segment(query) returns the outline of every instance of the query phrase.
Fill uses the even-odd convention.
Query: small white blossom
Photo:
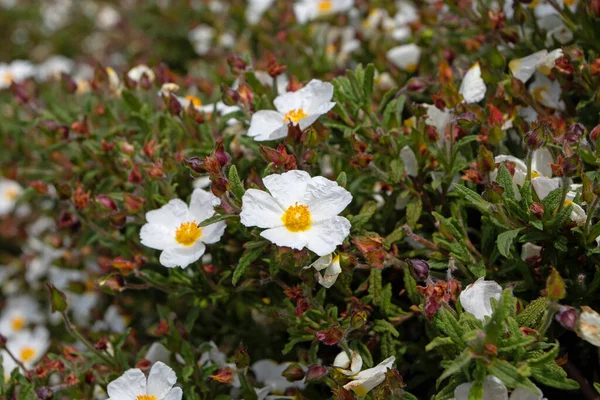
[[[16,182],[11,180],[5,179],[0,178],[0,216],[2,216],[10,213],[14,210],[17,201],[23,192],[23,188]]]
[[[557,59],[563,56],[563,53],[561,49],[556,49],[550,52],[544,49],[523,58],[511,60],[509,63],[509,68],[515,78],[525,83],[532,77],[536,70],[537,70],[547,76],[554,67]]]
[[[421,48],[414,43],[398,46],[391,49],[387,52],[387,59],[393,64],[397,67],[407,72],[411,73],[416,71],[418,67],[420,59],[421,53]]]
[[[467,286],[460,294],[460,302],[464,310],[483,322],[485,322],[485,317],[488,317],[492,315],[492,306],[490,300],[492,298],[499,300],[502,293],[502,289],[500,285],[494,281],[485,281],[484,278],[480,278],[475,282]]]
[[[107,391],[109,396],[109,400],[182,400],[182,389],[174,386],[177,380],[175,372],[167,365],[159,361],[154,364],[151,369],[147,378],[141,370],[137,368],[130,369],[124,372],[122,376],[108,384]]]
[[[364,370],[350,377],[353,379],[343,387],[348,390],[352,390],[357,396],[364,396],[371,390],[383,382],[388,369],[392,369],[395,359],[394,355],[386,359],[376,366],[372,368]]]
[[[340,264],[340,259],[338,255],[329,254],[319,258],[312,264],[310,266],[304,267],[304,269],[313,268],[317,271],[317,279],[319,284],[326,288],[330,288],[336,281],[339,275],[342,271]]]
[[[8,299],[0,317],[0,334],[5,336],[11,338],[28,328],[30,325],[40,323],[44,321],[44,315],[41,311],[38,303],[32,296],[24,295],[17,295]]]
[[[480,102],[484,98],[487,89],[485,83],[481,77],[481,69],[479,64],[477,61],[467,72],[464,77],[460,87],[459,92],[463,97],[464,101],[469,104]]]
[[[293,5],[296,18],[300,24],[303,24],[314,19],[336,13],[346,12],[351,9],[354,4],[354,0],[301,0]]]
[[[143,76],[146,75],[147,79],[152,83],[155,79],[155,74],[152,69],[150,69],[147,65],[141,64],[129,70],[127,74],[128,78],[137,83],[139,83]]]
[[[520,388],[514,389],[509,398],[507,388],[496,376],[488,375],[483,382],[483,400],[543,400],[543,395],[540,389],[536,387],[537,392],[533,392],[526,389]],[[469,400],[469,393],[474,384],[472,383],[464,383],[458,386],[457,386],[454,392],[454,400]]]
[[[343,374],[348,376],[352,376],[360,372],[363,364],[362,358],[358,352],[352,350],[350,359],[345,351],[340,352],[334,359],[333,366],[339,368]]]

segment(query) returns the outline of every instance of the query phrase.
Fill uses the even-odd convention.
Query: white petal
[[[509,62],[509,68],[515,78],[525,83],[526,81],[530,79],[533,74],[536,70],[538,65],[547,57],[548,51],[544,49],[540,51],[520,59],[514,59]]]
[[[417,67],[419,63],[421,52],[420,47],[414,44],[408,44],[395,47],[391,49],[387,52],[387,57],[389,61],[397,67],[404,70],[409,72],[413,72]]]
[[[192,194],[190,202],[189,211],[194,218],[199,223],[213,216],[214,214],[214,207],[219,206],[221,203],[220,199],[210,192],[205,191],[201,189],[195,189]]]
[[[285,210],[292,205],[303,200],[307,186],[311,181],[311,177],[306,171],[298,170],[293,170],[280,174],[273,174],[263,178],[263,183],[280,206]]]
[[[177,380],[175,372],[167,365],[159,361],[153,365],[148,376],[147,385],[147,395],[153,395],[158,399],[163,399],[171,389]]]
[[[281,219],[284,212],[282,208],[271,195],[263,191],[255,189],[248,189],[242,197],[242,210],[240,214],[240,219],[242,224],[247,227],[256,226],[262,228],[270,228],[284,225]]]
[[[585,212],[581,206],[575,203],[571,203],[572,209],[570,216],[570,219],[578,225],[580,226],[584,225],[587,219],[587,216]]]
[[[164,399],[165,400],[181,400],[182,398],[183,393],[181,388],[177,387],[171,389]]]
[[[522,245],[521,258],[524,261],[531,258],[540,256],[543,248],[542,247],[529,242],[526,243]]]
[[[373,368],[362,371],[354,377],[355,380],[348,383],[343,387],[346,389],[353,390],[357,395],[362,396],[366,395],[372,389],[380,384],[384,381],[387,370],[392,368],[396,358],[392,356]]]
[[[435,127],[439,136],[439,140],[443,140],[445,135],[447,125],[452,121],[453,117],[452,112],[445,110],[441,110],[434,105],[422,104],[427,110],[427,117],[424,123]]]
[[[298,125],[301,131],[303,131],[312,125],[321,115],[326,113],[327,111],[324,112],[316,113],[308,115],[309,116],[302,118],[299,122],[298,120]]]
[[[415,178],[418,174],[418,162],[415,154],[413,150],[408,146],[404,146],[399,154],[402,159],[404,164],[404,169],[407,175]]]
[[[164,225],[149,223],[147,224],[143,225],[140,231],[140,237],[142,245],[155,249],[162,250],[174,246],[178,243],[175,240],[175,229]]]
[[[326,288],[329,288],[334,285],[339,275],[342,271],[339,260],[339,256],[336,256],[331,264],[321,273],[317,273],[317,279],[319,284]]]
[[[315,262],[308,266],[304,267],[304,269],[313,268],[318,271],[325,269],[331,265],[333,259],[333,255],[331,253],[324,256],[318,258]]]
[[[537,172],[539,175],[547,177],[552,177],[552,171],[551,164],[554,162],[552,154],[548,148],[544,147],[536,150],[532,153],[532,161],[531,166],[533,171]]]
[[[562,185],[562,179],[557,177],[555,178],[550,178],[543,176],[539,177],[531,180],[531,183],[534,189],[540,200],[543,200],[548,194]]]
[[[190,264],[195,262],[204,254],[206,247],[201,241],[197,241],[194,245],[188,247],[182,246],[170,248],[163,250],[159,259],[161,265],[170,268],[178,267],[185,268]]]
[[[203,243],[210,244],[218,242],[224,233],[226,228],[226,224],[223,220],[219,222],[215,223],[202,228],[202,235],[200,239]]]
[[[518,388],[514,389],[510,396],[510,400],[543,400],[543,394],[540,389],[536,387],[537,391],[538,392],[533,392],[526,389],[520,388]]]
[[[316,113],[323,114],[330,110],[336,104],[331,102],[334,92],[334,88],[331,83],[313,79],[305,86],[296,92],[295,93],[302,98],[301,108],[308,114],[312,114]]]
[[[320,176],[311,179],[306,186],[306,190],[303,198],[302,203],[308,206],[311,213],[311,219],[315,222],[335,216],[344,210],[352,200],[352,195],[346,189],[341,187],[335,182]]]
[[[508,400],[508,396],[507,389],[503,383],[499,379],[494,376],[487,376],[483,383],[483,391],[484,391],[482,400]],[[468,400],[470,391],[474,383],[464,383],[456,387],[454,394],[455,400]]]
[[[311,7],[311,5],[305,2],[295,3],[293,6],[295,15],[297,20],[299,24],[303,24],[310,20],[315,18],[317,14],[316,13],[314,7]]]
[[[143,372],[137,368],[126,370],[122,376],[108,384],[107,389],[107,393],[112,400],[137,400],[137,396],[141,394],[146,394],[146,378]]]
[[[345,351],[342,351],[336,356],[332,365],[336,367],[344,369],[348,369],[350,366],[350,359]]]
[[[577,328],[576,332],[581,338],[587,341],[595,346],[600,347],[600,315],[595,311],[589,307],[585,306],[581,306],[582,312],[579,319],[577,323]]]
[[[349,376],[354,375],[358,373],[362,367],[363,362],[361,357],[359,353],[353,350],[351,352],[352,361],[348,356],[345,351],[343,351],[337,355],[333,362],[333,366],[337,367],[342,369],[342,373]]]
[[[478,62],[471,67],[465,75],[462,82],[460,87],[459,92],[463,97],[465,102],[469,104],[472,103],[476,103],[480,101],[484,98],[487,89],[485,84],[481,76],[481,69]]]
[[[285,115],[284,115],[272,110],[261,110],[253,114],[247,135],[253,137],[258,141],[263,141],[274,140],[287,137],[288,127],[284,121]]]
[[[468,286],[460,294],[460,301],[462,306],[465,311],[470,313],[480,320],[485,322],[485,317],[492,315],[492,309],[490,301],[491,297],[499,301],[502,293],[502,287],[494,281],[485,281],[484,278],[479,278],[476,282]]]
[[[298,250],[300,250],[307,246],[308,240],[308,235],[312,234],[312,229],[304,232],[291,232],[284,226],[264,230],[260,235],[278,246],[289,247]]]
[[[189,211],[186,203],[179,199],[172,199],[167,204],[156,210],[153,210],[146,213],[146,220],[150,223],[162,225],[167,227],[176,228],[183,222],[189,221]]]
[[[351,225],[347,218],[337,216],[332,218],[313,223],[313,224],[308,232],[308,241],[306,247],[318,255],[321,256],[331,253],[335,250],[338,245],[342,244],[344,240],[349,234]]]

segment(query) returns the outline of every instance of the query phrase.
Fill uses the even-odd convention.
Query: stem
[[[4,346],[4,349],[6,352],[13,360],[19,367],[24,373],[24,377],[25,375],[31,382],[31,379],[29,377],[28,370],[24,365],[8,348],[9,347]]]
[[[66,327],[69,333],[74,337],[84,344],[86,348],[90,351],[95,354],[107,364],[112,367],[116,367],[115,361],[107,356],[96,349],[94,347],[72,324],[65,312],[61,312]]]
[[[589,230],[591,222],[592,219],[594,215],[599,204],[600,197],[596,197],[593,201],[588,211],[588,213],[584,227],[584,231],[586,238],[586,240],[588,240],[587,236],[589,235]]]
[[[557,215],[563,209],[565,201],[565,199],[567,195],[569,190],[568,179],[567,177],[563,177],[562,182],[562,189],[563,187],[561,201],[559,205],[559,207],[556,213]]]

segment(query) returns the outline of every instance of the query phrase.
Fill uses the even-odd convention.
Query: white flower
[[[274,2],[274,0],[249,0],[246,9],[246,19],[249,24],[253,25],[257,24],[260,20],[262,16],[271,6]]]
[[[63,56],[52,56],[45,61],[37,67],[36,74],[37,79],[44,81],[51,79],[55,79],[60,78],[62,72],[67,74],[71,73],[74,68],[74,62],[70,59]]]
[[[514,389],[509,398],[506,386],[495,376],[488,375],[483,382],[483,395],[482,400],[543,400],[543,395],[540,389],[536,387],[537,393],[521,388]],[[457,386],[454,392],[454,400],[469,400],[469,393],[474,384],[472,383],[464,383],[458,386]]]
[[[302,131],[307,128],[315,122],[321,115],[325,114],[334,107],[336,103],[331,101],[334,91],[333,84],[312,79],[306,86],[295,92],[290,92],[279,95],[275,98],[274,103],[277,111],[271,110],[261,110],[255,113],[252,117],[248,132],[248,136],[254,137],[256,141],[276,140],[287,136],[289,122],[298,125]]]
[[[19,60],[15,60],[9,64],[0,63],[0,89],[8,88],[13,83],[20,83],[25,80],[35,75],[36,70],[35,66],[28,61]]]
[[[319,37],[322,32],[325,39],[325,54],[329,60],[342,64],[347,61],[351,53],[359,49],[362,43],[356,37],[356,30],[351,26],[347,26],[342,28],[338,27],[332,27],[327,25],[320,29],[315,36]]]
[[[140,232],[141,243],[151,248],[162,250],[160,257],[160,262],[163,266],[171,268],[178,266],[184,268],[196,261],[204,254],[206,248],[205,244],[211,244],[219,241],[224,232],[226,224],[222,221],[201,228],[197,225],[214,215],[214,208],[220,204],[220,200],[211,193],[196,188],[192,194],[189,207],[181,199],[174,199],[159,209],[146,213],[146,219],[148,223],[143,226]]]
[[[268,386],[270,392],[280,393],[284,393],[287,389],[292,388],[304,389],[305,385],[302,381],[289,382],[282,374],[292,363],[286,362],[279,364],[272,360],[265,359],[255,362],[250,368],[254,374],[257,381],[263,383],[267,388]]]
[[[3,310],[0,320],[0,334],[10,338],[18,334],[31,325],[40,323],[44,321],[44,315],[40,310],[39,305],[33,297],[28,295],[18,295],[14,297],[9,297]]]
[[[542,247],[529,242],[528,242],[524,244],[523,244],[521,252],[521,258],[523,261],[527,261],[527,260],[532,258],[536,258],[540,256],[543,248]]]
[[[15,207],[17,201],[23,192],[23,188],[16,182],[11,180],[5,179],[0,178],[0,216],[5,215],[13,211]]]
[[[362,358],[358,352],[352,350],[350,359],[345,351],[340,352],[334,359],[333,366],[341,369],[341,371],[344,375],[351,376],[359,373],[362,367],[363,363]]]
[[[334,258],[333,254],[327,254],[329,255],[322,256],[309,266],[304,267],[304,269],[313,268],[318,272],[316,273],[318,282],[321,285],[326,288],[330,288],[336,281],[339,275],[342,271],[340,264],[340,260],[337,254]]]
[[[212,46],[212,42],[216,34],[215,29],[207,25],[198,25],[197,27],[191,30],[188,34],[188,38],[195,50],[198,55],[204,55],[209,52]]]
[[[263,178],[263,183],[270,193],[254,189],[247,190],[242,199],[241,223],[247,227],[254,226],[267,229],[261,232],[261,236],[279,246],[285,246],[300,250],[305,247],[321,256],[331,253],[341,244],[350,232],[350,222],[345,218],[337,215],[352,201],[352,195],[335,182],[320,176],[312,177],[305,171],[294,170],[281,174],[274,174]]]
[[[448,127],[454,118],[454,114],[451,110],[445,109],[446,110],[441,110],[434,105],[423,104],[421,105],[427,109],[427,112],[425,122],[428,125],[435,127],[438,136],[437,143],[438,145],[443,144],[447,142],[447,137],[446,132],[448,129]]]
[[[294,4],[294,12],[299,23],[302,24],[319,17],[326,16],[336,13],[344,12],[350,10],[354,4],[354,0],[302,0]]]
[[[118,307],[115,305],[111,305],[106,309],[103,320],[99,320],[95,322],[91,329],[95,332],[101,331],[105,331],[118,333],[122,333],[126,330],[128,325],[127,320],[120,312]]]
[[[119,96],[122,90],[122,85],[120,79],[118,75],[114,69],[110,67],[106,67],[105,71],[106,71],[108,79],[109,91],[110,89],[111,93]]]
[[[26,369],[29,369],[35,365],[37,361],[43,357],[49,346],[50,342],[48,330],[44,327],[39,326],[32,330],[25,330],[14,336],[9,339],[6,344],[6,348],[23,364]],[[9,375],[17,366],[7,353],[1,351],[4,362],[4,373]],[[6,367],[8,362],[9,368]]]
[[[463,97],[464,101],[469,104],[472,103],[476,103],[482,100],[485,96],[486,90],[486,86],[481,76],[481,69],[478,62],[471,67],[465,75],[462,82],[460,87],[459,92]]]
[[[111,6],[107,5],[102,5],[99,10],[94,13],[96,25],[101,29],[108,30],[112,28],[120,22],[121,17],[117,9]]]
[[[415,72],[418,67],[421,54],[421,48],[414,43],[398,46],[391,49],[387,52],[387,57],[389,61],[397,67],[401,69],[410,73]]]
[[[407,175],[415,178],[418,174],[418,162],[415,153],[409,146],[405,146],[401,149],[400,156],[403,161],[404,165],[404,170]]]
[[[60,290],[65,292],[68,304],[76,304],[77,306],[71,308],[75,322],[79,325],[83,325],[88,323],[91,316],[92,309],[97,305],[100,300],[100,294],[94,290],[95,283],[90,277],[87,271],[68,269],[63,269],[56,267],[51,267],[49,271],[49,276],[48,280],[56,286]],[[76,283],[79,285],[84,285],[86,289],[83,293],[76,293],[70,290],[71,283]],[[54,315],[60,317],[59,313]]]
[[[582,311],[577,322],[576,333],[583,339],[587,341],[595,346],[600,347],[600,314],[599,314],[588,306],[582,306],[581,309]]]
[[[203,353],[197,363],[201,366],[207,366],[216,365],[219,369],[223,369],[227,368],[231,370],[233,374],[233,379],[231,383],[231,387],[237,388],[241,387],[241,383],[239,377],[237,373],[237,366],[233,363],[227,363],[227,358],[226,354],[221,351],[214,342],[211,341],[207,344],[210,346],[210,350]]]
[[[563,53],[561,49],[556,49],[550,52],[544,49],[523,58],[511,60],[509,63],[509,68],[515,78],[525,83],[531,78],[536,70],[538,70],[545,75],[548,75],[554,66],[557,59],[563,56]]]
[[[153,363],[155,363],[159,361],[164,362],[168,362],[170,357],[171,353],[162,343],[158,342],[154,342],[148,349],[144,357],[147,360]]]
[[[529,123],[536,122],[538,118],[538,114],[533,107],[529,106],[525,107],[519,106],[517,106],[517,112],[520,117],[522,117],[525,121]]]
[[[139,83],[143,76],[145,74],[150,82],[153,82],[155,79],[155,75],[152,69],[150,69],[147,65],[141,64],[129,70],[127,74],[128,78],[137,83]]]
[[[109,396],[109,400],[181,400],[183,394],[181,388],[174,386],[177,380],[175,372],[167,365],[159,361],[153,365],[147,378],[141,370],[137,368],[127,370],[122,376],[108,384],[107,391]]]
[[[544,106],[559,110],[562,110],[566,107],[564,103],[561,99],[561,88],[560,83],[556,80],[552,81],[544,75],[536,71],[534,80],[529,87],[529,91],[536,100]]]
[[[492,308],[490,300],[493,298],[499,300],[502,293],[502,289],[500,285],[494,281],[485,281],[484,278],[480,278],[475,282],[467,286],[460,294],[460,302],[464,310],[470,313],[478,319],[485,323],[485,317],[492,316]]]
[[[392,369],[395,359],[394,355],[386,359],[375,367],[362,371],[350,378],[354,379],[343,387],[348,390],[352,390],[357,396],[364,396],[371,390],[383,382],[388,369]]]

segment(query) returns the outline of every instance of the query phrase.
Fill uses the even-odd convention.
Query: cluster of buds
[[[211,190],[216,196],[220,197],[230,189],[230,184],[225,175],[223,168],[229,164],[231,159],[230,155],[224,151],[223,142],[219,140],[215,149],[210,156],[205,157],[205,159],[201,160],[197,157],[192,157],[184,160],[189,168],[198,173],[208,173],[211,181]]]

